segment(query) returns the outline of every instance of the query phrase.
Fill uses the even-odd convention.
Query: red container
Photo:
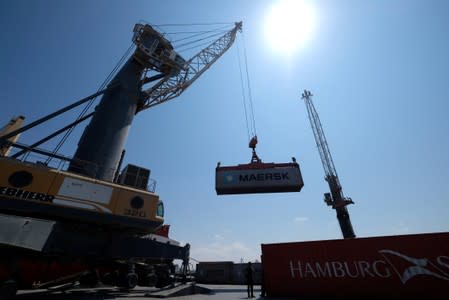
[[[371,297],[394,298],[408,297],[412,299],[418,297],[424,299],[449,299],[449,232],[444,233],[437,233],[350,239],[274,244],[262,244],[262,256],[265,290],[269,296],[308,297],[318,296],[337,297]]]
[[[170,225],[166,225],[168,224],[162,226],[157,230],[156,230],[155,234],[160,236],[168,238],[169,237],[169,233]]]

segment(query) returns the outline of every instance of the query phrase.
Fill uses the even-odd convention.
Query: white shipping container
[[[267,163],[252,163],[250,164],[234,166],[216,167],[216,191],[218,195],[227,194],[265,193],[290,192],[299,192],[304,185],[299,166],[297,163],[285,163],[281,164]]]

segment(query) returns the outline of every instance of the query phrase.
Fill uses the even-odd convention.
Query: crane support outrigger
[[[351,223],[349,213],[346,206],[354,203],[351,198],[344,196],[337,173],[320,120],[311,99],[312,95],[311,91],[303,90],[302,98],[305,102],[307,109],[309,118],[318,150],[325,173],[325,179],[328,183],[330,189],[330,193],[324,193],[324,200],[326,204],[336,210],[338,220],[344,238],[354,238],[355,234]]]

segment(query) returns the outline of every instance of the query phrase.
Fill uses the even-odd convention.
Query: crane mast
[[[177,97],[203,73],[222,55],[229,49],[235,40],[236,32],[241,30],[242,22],[238,22],[233,29],[227,32],[211,44],[187,61],[175,52],[171,43],[149,25],[135,24],[133,41],[136,45],[135,51],[109,84],[110,91],[105,92],[89,124],[86,128],[79,142],[78,147],[69,167],[69,171],[106,181],[113,181],[134,115],[145,109]],[[146,91],[142,89],[146,83],[160,80]],[[149,78],[145,75],[149,71],[155,71],[159,73]]]
[[[331,154],[317,111],[316,111],[311,98],[313,96],[310,91],[304,90],[302,98],[305,102],[307,109],[309,118],[318,150],[325,173],[325,179],[328,183],[330,189],[330,193],[324,193],[324,200],[326,204],[336,210],[337,218],[344,238],[354,238],[355,234],[351,223],[349,213],[346,207],[349,204],[353,204],[352,199],[344,196],[343,192]]]

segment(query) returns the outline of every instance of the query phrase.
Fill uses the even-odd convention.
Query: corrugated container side
[[[229,194],[264,193],[289,192],[299,192],[304,184],[298,163],[275,164],[273,163],[266,164],[258,163],[256,164],[240,165],[232,167],[216,167],[216,191],[218,195]]]
[[[233,265],[232,283],[235,284],[244,285],[247,283],[246,280],[246,275],[245,271],[249,264],[245,263],[237,263]],[[255,263],[257,262],[253,263],[252,262],[252,267],[254,270],[253,278],[254,282],[254,284],[258,285],[261,284],[262,280],[262,267],[261,263]]]
[[[339,297],[365,297],[400,298],[405,297],[427,299],[449,299],[449,232],[422,234],[349,239],[277,244],[262,244],[262,251],[264,279],[265,288],[269,296],[310,297],[316,296]]]
[[[196,271],[196,279],[198,283],[205,283],[226,284],[232,284],[233,262],[201,262],[197,264]]]

